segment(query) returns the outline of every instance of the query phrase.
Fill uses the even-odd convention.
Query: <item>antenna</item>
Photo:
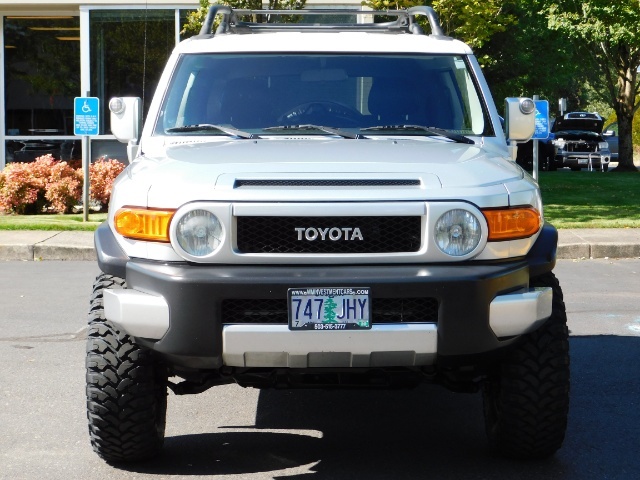
[[[147,46],[147,34],[148,12],[148,0],[145,0],[144,28],[143,53],[143,67],[142,90],[142,111],[144,112],[145,99],[146,83],[146,68]]]

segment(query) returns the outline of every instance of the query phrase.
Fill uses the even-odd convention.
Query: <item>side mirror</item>
[[[603,136],[609,136],[613,137],[616,136],[616,132],[612,130],[608,130],[603,133]]]
[[[137,97],[115,97],[110,100],[109,104],[111,127],[111,131],[118,141],[128,144],[127,150],[130,163],[137,156],[139,135],[142,121],[142,116],[141,99]]]
[[[515,159],[517,155],[517,143],[522,143],[530,140],[535,131],[535,118],[536,106],[532,99],[524,97],[510,97],[505,99],[506,133],[506,137],[509,144],[512,159]]]

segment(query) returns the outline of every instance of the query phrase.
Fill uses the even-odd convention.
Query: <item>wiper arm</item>
[[[335,128],[325,126],[310,124],[303,124],[299,125],[288,125],[269,127],[263,129],[264,132],[273,131],[305,130],[317,130],[344,138],[351,139],[367,139],[364,135],[359,134],[355,134],[347,131]]]
[[[195,132],[216,131],[221,132],[227,135],[247,139],[255,139],[260,138],[259,136],[251,133],[239,130],[234,128],[211,124],[195,124],[193,125],[189,125],[177,127],[169,128],[165,131],[168,133],[182,133]]]
[[[416,125],[385,125],[383,126],[379,126],[364,128],[360,130],[365,131],[400,131],[415,130],[427,132],[436,135],[444,137],[459,143],[472,144],[476,144],[473,140],[463,135],[451,132],[445,129]]]

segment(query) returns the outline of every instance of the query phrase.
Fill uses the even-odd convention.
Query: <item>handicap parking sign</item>
[[[85,136],[94,136],[99,134],[99,99],[95,97],[76,97],[74,100],[74,135]]]
[[[535,126],[535,131],[532,139],[547,139],[549,136],[549,108],[547,100],[535,100],[536,109]]]

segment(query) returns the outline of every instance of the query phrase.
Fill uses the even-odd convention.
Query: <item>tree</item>
[[[479,49],[496,34],[504,31],[516,21],[516,17],[507,11],[504,7],[508,3],[504,0],[488,0],[481,2],[474,0],[434,0],[431,5],[438,12],[444,31],[468,44],[472,49]],[[481,64],[491,62],[492,59],[479,57]]]
[[[185,36],[190,36],[198,34],[206,17],[210,4],[209,0],[199,0],[200,5],[199,8],[188,13],[186,18],[186,22],[183,27],[181,34]]]
[[[575,42],[586,57],[591,58],[601,73],[603,82],[600,86],[603,97],[613,109],[617,117],[619,132],[619,162],[617,171],[636,171],[633,161],[632,127],[634,116],[640,106],[636,99],[640,90],[640,84],[637,71],[640,66],[640,35],[637,30],[640,23],[640,2],[636,0],[584,0],[580,2],[573,0],[556,0],[546,5],[545,12],[548,16],[549,28],[559,31]]]
[[[481,2],[474,0],[434,0],[425,2],[424,0],[365,0],[362,4],[376,10],[395,10],[406,9],[419,5],[430,4],[438,14],[443,29],[446,34],[460,39],[475,49],[480,48],[496,33],[505,31],[509,25],[513,24],[516,19],[512,14],[506,12],[504,6],[507,2],[503,0],[488,0]],[[479,56],[479,60],[482,66],[492,63],[493,59],[487,56]]]
[[[186,23],[183,28],[182,33],[185,35],[194,35],[199,33],[208,11],[211,4],[216,3],[224,5],[228,5],[235,9],[263,10],[262,0],[221,0],[218,2],[207,0],[200,0],[200,7],[196,10],[188,14]],[[269,0],[268,9],[274,9],[297,10],[304,8],[307,0]]]
[[[504,13],[517,18],[505,31],[495,33],[485,44],[475,50],[476,55],[490,58],[494,61],[484,66],[484,72],[495,99],[500,99],[513,96],[531,96],[535,94],[549,100],[552,109],[558,98],[567,98],[570,105],[577,109],[587,108],[587,104],[591,103],[591,91],[585,87],[585,80],[597,70],[591,65],[580,60],[575,47],[560,32],[548,29],[546,16],[541,14],[544,0],[520,0],[504,6]]]

